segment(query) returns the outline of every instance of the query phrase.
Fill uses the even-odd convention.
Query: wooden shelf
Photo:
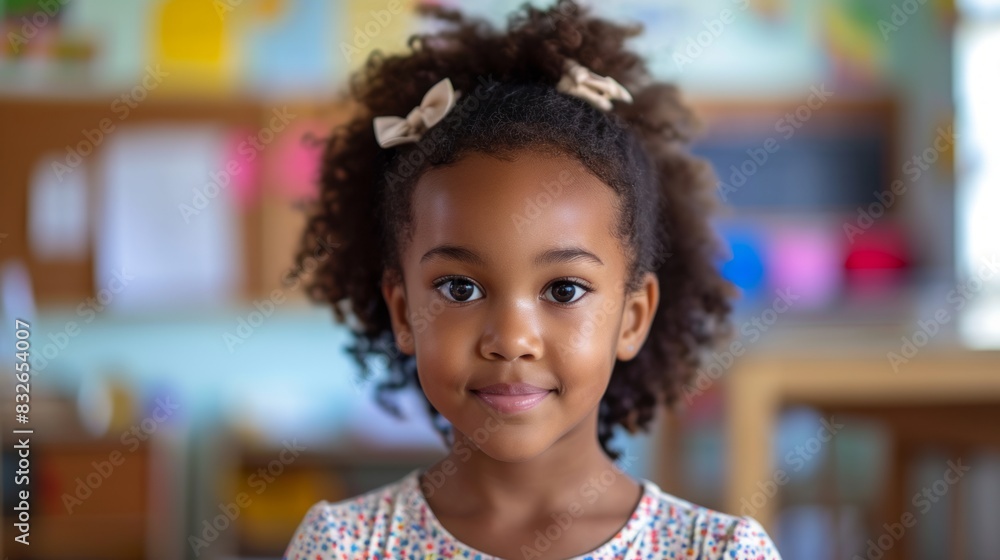
[[[875,352],[869,340],[863,351],[853,352],[850,346],[841,346],[837,353],[810,354],[806,351],[756,353],[739,360],[724,382],[726,394],[729,469],[726,507],[729,512],[740,512],[745,500],[759,492],[759,483],[773,479],[772,440],[782,408],[803,404],[817,408],[826,416],[862,415],[885,424],[893,440],[885,510],[874,517],[878,522],[898,520],[904,509],[905,469],[916,446],[931,444],[954,450],[967,450],[981,445],[1000,449],[1000,359],[1000,351],[971,351],[949,345],[929,345],[921,350],[899,371],[893,371],[885,352],[899,345],[896,338]],[[765,499],[752,515],[769,530],[774,531],[779,499]],[[886,560],[907,557],[906,538],[903,545],[886,552]]]

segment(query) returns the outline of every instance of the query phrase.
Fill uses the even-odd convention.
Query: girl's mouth
[[[530,410],[539,404],[554,391],[525,383],[508,384],[504,383],[498,383],[475,389],[471,392],[488,405],[503,414],[513,414]]]

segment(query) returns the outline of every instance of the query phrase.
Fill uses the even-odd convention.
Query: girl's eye
[[[565,304],[573,303],[578,300],[586,294],[589,290],[577,282],[567,281],[559,281],[552,284],[548,290],[546,290],[546,294],[552,293],[552,298],[548,300],[556,303]]]
[[[467,279],[461,278],[454,278],[443,281],[435,287],[440,293],[450,300],[458,302],[468,302],[482,297],[481,290],[474,283]]]

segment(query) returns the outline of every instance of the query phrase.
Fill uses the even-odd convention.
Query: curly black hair
[[[389,412],[400,414],[390,395],[401,387],[419,386],[415,357],[401,353],[395,343],[389,313],[380,288],[385,274],[400,274],[400,250],[411,232],[410,196],[417,179],[430,168],[455,162],[466,153],[479,152],[502,158],[525,148],[573,156],[618,194],[619,233],[631,263],[626,286],[634,290],[645,271],[657,274],[661,297],[646,343],[632,361],[616,362],[599,410],[598,442],[612,459],[619,453],[607,446],[617,424],[631,433],[647,429],[659,405],[672,406],[707,354],[731,336],[730,314],[734,288],[717,270],[720,246],[708,219],[717,202],[714,194],[715,176],[709,164],[687,150],[698,123],[674,85],[652,80],[641,57],[624,46],[627,39],[641,33],[642,25],[621,25],[595,16],[572,0],[561,0],[545,10],[525,4],[509,17],[506,31],[447,7],[419,6],[418,12],[441,21],[437,32],[410,36],[406,54],[386,56],[376,50],[350,79],[350,93],[357,112],[323,141],[319,197],[308,206],[308,219],[296,260],[299,267],[328,244],[338,247],[338,255],[321,262],[307,285],[310,299],[331,304],[337,321],[353,325],[354,343],[350,350],[366,378],[382,367],[388,373],[378,384],[377,399]],[[407,115],[430,87],[447,76],[460,94],[453,110],[418,141],[383,150],[376,142],[371,119],[378,115]],[[633,103],[616,102],[609,112],[555,89],[569,58],[601,75],[612,76],[633,94]],[[450,427],[428,401],[431,418],[447,441]]]

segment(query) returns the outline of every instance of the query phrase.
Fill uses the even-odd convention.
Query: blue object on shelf
[[[766,283],[766,277],[764,255],[764,241],[752,231],[741,229],[724,228],[722,234],[730,248],[732,258],[721,265],[722,275],[744,291],[747,297],[754,299],[760,295]]]

